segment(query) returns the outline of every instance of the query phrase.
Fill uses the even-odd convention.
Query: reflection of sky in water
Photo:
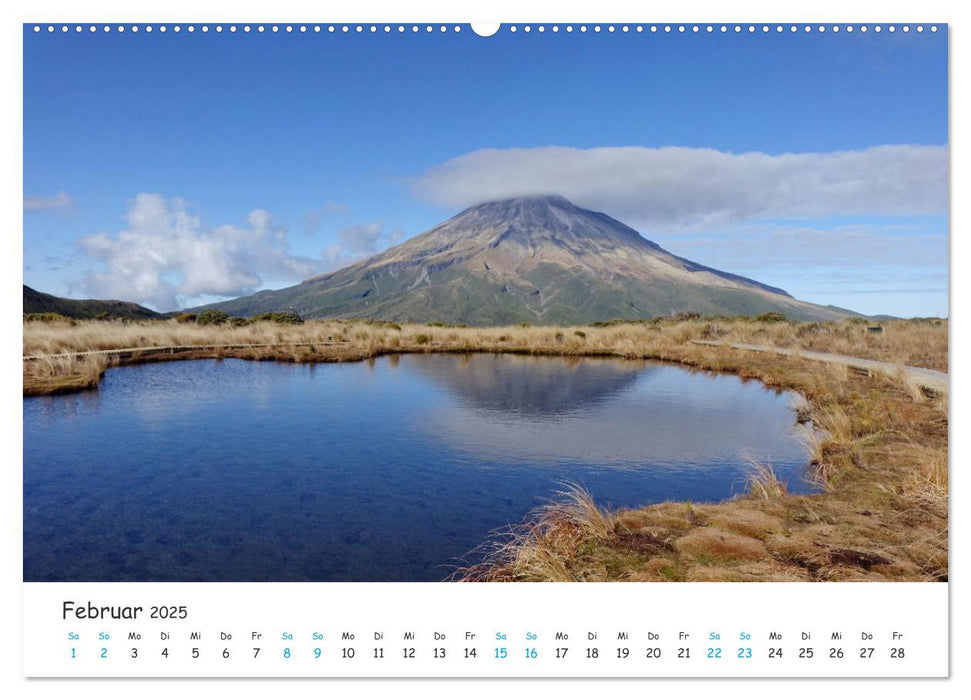
[[[616,360],[440,355],[384,357],[370,363],[301,365],[226,360],[153,364],[107,371],[101,392],[24,399],[24,580],[439,580],[448,574],[448,566],[484,540],[492,529],[520,520],[568,480],[583,483],[600,503],[627,507],[670,499],[721,500],[744,488],[744,450],[767,456],[792,490],[806,490],[800,479],[806,456],[788,436],[794,423],[787,397],[732,377],[693,374],[676,367]]]
[[[421,417],[425,431],[450,445],[490,459],[521,461],[566,462],[583,461],[608,466],[635,466],[699,468],[749,454],[781,463],[804,462],[805,453],[793,431],[792,394],[771,392],[758,382],[744,382],[735,376],[697,373],[686,383],[684,369],[668,365],[593,359],[573,364],[554,358],[514,358],[511,363],[501,356],[477,355],[463,361],[455,357],[430,364],[414,357],[414,366],[459,397],[459,411],[453,405]]]

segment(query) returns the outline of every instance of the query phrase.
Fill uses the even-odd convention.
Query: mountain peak
[[[607,249],[631,248],[645,250],[658,248],[633,229],[604,214],[578,207],[561,195],[552,194],[519,197],[487,202],[470,207],[431,231],[436,246],[464,246],[473,241],[487,248],[501,248],[514,259],[522,261],[526,255],[535,262],[552,254],[569,250],[570,254],[599,256]],[[411,241],[425,243],[420,235]]]
[[[469,213],[474,213],[492,216],[519,217],[545,212],[554,209],[579,210],[574,204],[559,194],[524,196],[483,202],[468,208],[458,214],[457,218]]]
[[[480,203],[472,208],[500,205],[505,206],[509,205],[532,206],[550,206],[550,205],[575,207],[575,205],[563,196],[556,194],[547,194],[543,195],[527,195],[499,200],[494,200]]]
[[[440,321],[486,325],[524,322],[575,324],[619,318],[651,318],[688,310],[705,314],[748,315],[778,310],[792,318],[831,319],[842,314],[793,299],[782,290],[746,278],[704,266],[670,253],[607,214],[578,207],[559,194],[516,197],[477,204],[421,234],[358,263],[277,292],[268,292],[216,305],[232,313],[292,310],[310,317],[372,318],[393,321]]]

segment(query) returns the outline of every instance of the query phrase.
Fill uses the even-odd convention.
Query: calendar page
[[[43,691],[56,679],[669,679],[945,678],[949,677],[949,191],[949,23],[917,8],[892,21],[725,21],[725,12],[690,21],[537,17],[473,23],[396,9],[380,21],[264,9],[248,19],[163,12],[134,20],[82,10],[21,16],[22,94],[22,676]]]

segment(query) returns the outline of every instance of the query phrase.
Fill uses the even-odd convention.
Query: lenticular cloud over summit
[[[736,154],[710,149],[675,147],[605,147],[585,149],[554,146],[524,149],[481,149],[452,159],[427,171],[412,182],[416,194],[438,204],[461,207],[504,198],[559,193],[583,207],[603,210],[646,226],[705,226],[773,218],[861,215],[911,215],[944,213],[947,199],[947,150],[945,146],[887,145],[860,150],[823,153],[789,153],[774,155],[758,152]]]

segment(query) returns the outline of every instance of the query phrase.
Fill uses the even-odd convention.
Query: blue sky
[[[314,33],[172,32],[35,34],[29,26],[24,31],[24,283],[63,296],[127,298],[165,310],[296,282],[414,236],[476,201],[538,190],[556,192],[622,220],[678,255],[787,289],[799,298],[875,314],[947,316],[947,31],[915,33],[642,33],[502,31],[487,39],[470,32]]]

